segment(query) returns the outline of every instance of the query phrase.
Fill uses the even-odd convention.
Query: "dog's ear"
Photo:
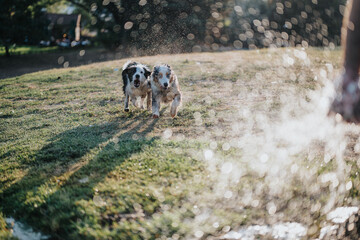
[[[126,67],[124,70],[123,68],[122,75],[124,77],[127,75],[128,71],[128,70]]]
[[[165,65],[171,72],[172,70],[172,69],[170,65],[166,64]]]
[[[153,76],[157,76],[159,74],[160,68],[159,66],[155,66],[153,70]]]
[[[123,68],[121,69],[125,70],[133,66],[136,66],[137,64],[137,62],[131,61],[127,61],[123,66]]]
[[[129,68],[125,68],[124,70],[123,68],[122,74],[123,78],[127,76],[128,76],[129,70]]]
[[[146,66],[143,67],[143,68],[145,72],[144,74],[147,79],[151,74],[151,73],[150,69]]]
[[[159,66],[155,66],[153,69],[152,75],[152,79],[155,81],[158,81],[158,76],[160,69],[160,67]]]
[[[174,79],[174,76],[173,71],[170,65],[166,64],[165,65],[168,69],[169,72],[171,76],[170,77],[170,83],[172,83]]]
[[[173,74],[172,70],[171,72],[170,81],[168,82],[172,83],[175,79],[176,78],[175,74]]]

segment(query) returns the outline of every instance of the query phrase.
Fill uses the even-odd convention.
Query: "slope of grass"
[[[122,97],[119,71],[113,67],[87,67],[80,69],[48,71],[5,80],[1,82],[1,108],[0,112],[1,124],[1,186],[2,210],[29,222],[36,228],[56,238],[106,238],[113,236],[122,239],[131,236],[137,238],[155,236],[158,232],[164,217],[156,215],[164,205],[168,208],[179,207],[186,196],[185,183],[195,172],[201,171],[201,164],[188,154],[176,153],[175,149],[201,148],[201,144],[197,142],[163,140],[158,132],[173,126],[191,125],[192,115],[199,107],[190,106],[187,110],[180,113],[178,119],[170,119],[168,112],[163,112],[163,121],[153,120],[150,113],[133,108],[132,112],[128,114],[123,112],[121,103]],[[178,227],[173,227],[168,223],[169,232],[175,232]],[[185,121],[180,120],[183,115],[187,115]],[[112,63],[115,67],[123,63]]]
[[[213,169],[225,172],[223,163],[232,160],[243,170],[241,181],[230,182],[231,193],[240,197],[266,180],[265,175],[252,170],[248,163],[242,161],[242,151],[230,144],[235,132],[241,132],[245,119],[236,117],[240,108],[250,108],[253,112],[265,114],[274,121],[278,120],[283,102],[280,94],[294,94],[290,90],[296,90],[299,97],[305,99],[307,92],[321,88],[321,84],[313,80],[318,70],[332,62],[335,69],[339,68],[340,51],[306,50],[312,62],[311,67],[298,60],[293,66],[283,66],[284,55],[294,50],[282,49],[275,52],[271,50],[221,53],[146,57],[134,59],[150,65],[156,62],[166,62],[173,66],[179,78],[183,96],[183,103],[177,118],[171,120],[168,107],[163,107],[160,119],[152,119],[150,112],[132,108],[130,113],[123,112],[123,95],[121,91],[121,66],[126,60],[109,62],[74,68],[40,72],[0,81],[0,147],[0,210],[7,215],[20,219],[56,239],[154,239],[162,237],[185,238],[196,236],[220,235],[224,225],[233,227],[272,218],[268,213],[266,192],[272,189],[265,185],[257,204],[241,200],[228,202],[217,197],[212,191],[215,185],[222,181]],[[310,196],[324,202],[329,191],[319,194],[308,193],[299,176],[287,184],[288,194],[278,203],[284,208],[282,218],[302,221],[289,208],[289,198],[299,203]],[[204,152],[211,148],[222,160],[210,168],[211,163],[204,161]],[[200,208],[210,210],[208,221],[197,230],[193,221],[202,224]],[[316,214],[309,211],[309,218],[313,219]],[[321,164],[314,161],[314,170]],[[319,150],[318,154],[323,156],[323,151]],[[332,171],[332,166],[324,172]]]

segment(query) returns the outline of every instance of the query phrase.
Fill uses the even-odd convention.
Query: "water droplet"
[[[212,226],[217,229],[220,225],[218,224],[220,223],[216,222],[215,223],[214,222]]]
[[[210,160],[213,158],[213,154],[214,155],[212,150],[204,150],[204,154],[205,160]]]
[[[98,207],[101,207],[106,205],[106,203],[99,195],[95,195],[93,198],[94,205]]]
[[[346,185],[346,190],[349,191],[352,187],[353,186],[352,181],[349,181]]]
[[[225,143],[222,145],[222,149],[225,151],[228,151],[230,148],[231,147],[229,143]]]
[[[134,25],[133,22],[128,21],[128,23],[127,21],[124,25],[124,27],[126,30],[130,30],[133,26]]]
[[[233,167],[233,164],[229,162],[227,162],[223,164],[221,170],[222,174],[228,174],[232,171]]]
[[[205,234],[201,231],[199,230],[197,231],[196,231],[194,235],[196,236],[194,237],[200,238]]]
[[[268,161],[269,157],[267,154],[263,154],[260,156],[260,160],[262,163],[266,163]]]
[[[226,191],[224,195],[224,196],[226,199],[230,199],[233,195],[234,194],[230,191]]]
[[[274,215],[275,214],[277,209],[275,204],[272,202],[271,202],[267,204],[266,209],[267,207],[268,212],[270,215]]]
[[[58,64],[61,65],[64,63],[64,57],[62,56],[61,55],[58,59]]]
[[[140,6],[145,6],[147,4],[147,0],[140,0],[139,3]]]

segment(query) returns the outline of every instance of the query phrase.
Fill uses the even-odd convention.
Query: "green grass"
[[[246,118],[234,118],[239,111],[246,107],[275,119],[281,109],[279,93],[287,93],[289,89],[296,89],[300,97],[309,90],[309,85],[316,90],[322,86],[314,81],[289,81],[286,74],[279,75],[283,78],[272,78],[280,66],[276,62],[262,61],[268,52],[264,50],[258,53],[254,51],[208,54],[145,57],[137,60],[147,64],[159,61],[171,64],[178,75],[184,100],[177,118],[171,120],[168,107],[162,107],[161,119],[152,119],[150,112],[132,108],[130,113],[123,112],[123,96],[121,88],[121,73],[117,70],[126,60],[103,63],[76,68],[45,71],[2,80],[0,86],[0,212],[30,224],[33,228],[51,236],[55,239],[158,239],[162,237],[191,238],[196,230],[201,230],[205,236],[219,236],[224,225],[234,227],[269,218],[266,207],[271,187],[266,176],[254,170],[238,148],[232,147],[228,151],[224,146],[232,141],[229,134],[246,122]],[[281,197],[272,195],[283,209],[284,218],[297,220],[297,216],[291,209],[291,201],[309,204],[326,201],[329,191],[312,193],[302,182],[301,176],[295,176],[284,187],[289,193]],[[228,180],[229,188],[238,198],[238,202],[217,196],[216,189],[220,188],[222,166],[227,160],[243,171],[241,181]],[[249,191],[260,192],[258,208],[252,208],[246,197]],[[310,80],[313,76],[313,72],[299,64],[290,69]],[[204,150],[212,148],[219,160],[215,163],[204,161]],[[335,51],[323,55],[327,62],[339,62],[341,52]],[[321,168],[315,160],[313,168],[321,173],[333,171],[335,167]],[[307,52],[311,59],[316,60],[320,55],[318,51],[310,48]],[[299,168],[306,170],[305,156],[296,156],[299,162]],[[243,95],[254,96],[258,95],[245,103],[236,103]],[[0,234],[7,234],[6,228],[0,215]],[[211,215],[206,221],[201,219],[201,211]],[[274,53],[271,57],[281,57],[285,49]],[[307,223],[314,213],[308,213],[302,222]],[[256,73],[261,73],[264,78],[256,80]],[[270,82],[283,81],[284,85],[275,85]],[[259,132],[254,123],[253,128],[255,133]],[[292,166],[284,166],[284,170],[289,170]],[[233,63],[235,58],[242,61]]]
[[[179,113],[179,118],[171,119],[162,110],[165,121],[152,120],[150,113],[134,109],[129,114],[122,111],[120,78],[120,74],[111,68],[106,67],[99,69],[85,69],[57,70],[27,75],[20,78],[7,79],[1,82],[0,128],[2,132],[0,156],[2,160],[0,169],[1,185],[1,210],[27,222],[32,222],[33,227],[57,238],[105,238],[114,237],[119,239],[130,238],[149,238],[156,236],[160,229],[168,228],[169,234],[176,232],[179,227],[172,227],[166,218],[175,216],[160,216],[161,210],[165,205],[172,209],[181,207],[181,203],[186,197],[186,181],[202,169],[202,163],[181,151],[176,153],[173,149],[201,149],[201,144],[196,141],[166,141],[153,132],[157,129],[191,125],[192,113],[201,107],[191,107]],[[185,216],[192,215],[187,211],[180,214]],[[187,122],[180,121],[182,116],[186,116]],[[167,222],[168,226],[162,225],[162,221]],[[179,216],[173,221],[183,219]],[[95,199],[102,199],[99,204]],[[107,204],[102,206],[102,200]]]
[[[59,49],[59,47],[55,46],[46,47],[32,46],[26,46],[18,45],[20,46],[15,45],[15,46],[10,47],[10,54],[13,55],[23,55],[27,54],[44,53],[58,51]],[[4,46],[0,46],[0,56],[4,56],[6,52]]]

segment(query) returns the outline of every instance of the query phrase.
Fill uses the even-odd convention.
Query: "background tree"
[[[98,38],[103,44],[109,48],[114,49],[118,47],[125,49],[135,48],[139,50],[145,50],[149,53],[168,52],[178,52],[191,49],[196,43],[203,41],[206,30],[205,28],[206,22],[210,15],[210,4],[215,1],[207,0],[189,0],[185,1],[167,0],[148,0],[133,1],[131,0],[115,1],[103,0],[69,0],[72,4],[85,10],[91,13],[93,17],[92,22],[92,27],[98,30]]]
[[[271,0],[267,1],[259,0],[227,0],[224,12],[230,13],[230,24],[226,24],[222,31],[225,34],[228,41],[228,45],[232,44],[237,48],[246,48],[267,47],[271,46],[275,47],[292,46],[327,46],[334,47],[340,43],[340,32],[342,20],[342,11],[347,0],[306,0],[302,1],[290,0]]]
[[[98,32],[96,41],[101,43],[105,47],[113,50],[117,49],[134,54],[146,54],[169,53],[188,51],[217,50],[222,47],[251,48],[275,46],[277,47],[302,45],[321,46],[334,46],[339,44],[342,13],[341,11],[347,0],[306,0],[302,1],[290,0],[226,0],[222,1],[216,0],[113,0],[62,0],[61,2],[52,0],[26,0],[0,0],[1,5],[0,14],[0,43],[4,45],[9,55],[9,46],[14,43],[37,43],[40,39],[44,39],[48,28],[47,22],[43,17],[44,10],[50,3],[58,2],[47,9],[56,11],[64,9],[64,2],[74,8],[76,13],[81,13],[83,23],[91,30]]]
[[[303,1],[289,0],[227,0],[223,1],[209,0],[188,0],[184,1],[168,0],[142,0],[138,1],[126,0],[67,0],[92,15],[92,28],[98,30],[98,40],[111,49],[121,48],[125,51],[131,49],[138,51],[145,51],[151,54],[163,52],[168,53],[203,49],[208,50],[217,50],[222,47],[249,48],[276,46],[276,47],[301,45],[326,46],[339,44],[339,39],[342,16],[341,10],[347,0],[307,0]]]
[[[346,0],[306,0],[302,1],[290,0],[274,0],[269,3],[270,10],[269,20],[275,23],[272,27],[272,29],[283,34],[285,45],[292,45],[300,44],[308,46],[334,46],[340,44],[340,32],[342,21],[344,6],[346,4]]]
[[[42,1],[34,0],[0,0],[0,43],[5,46],[6,54],[9,58],[10,54],[9,49],[12,44],[33,44],[37,43],[44,38],[47,33],[47,22],[44,16],[44,9],[47,5],[51,3],[51,0],[40,0]]]

